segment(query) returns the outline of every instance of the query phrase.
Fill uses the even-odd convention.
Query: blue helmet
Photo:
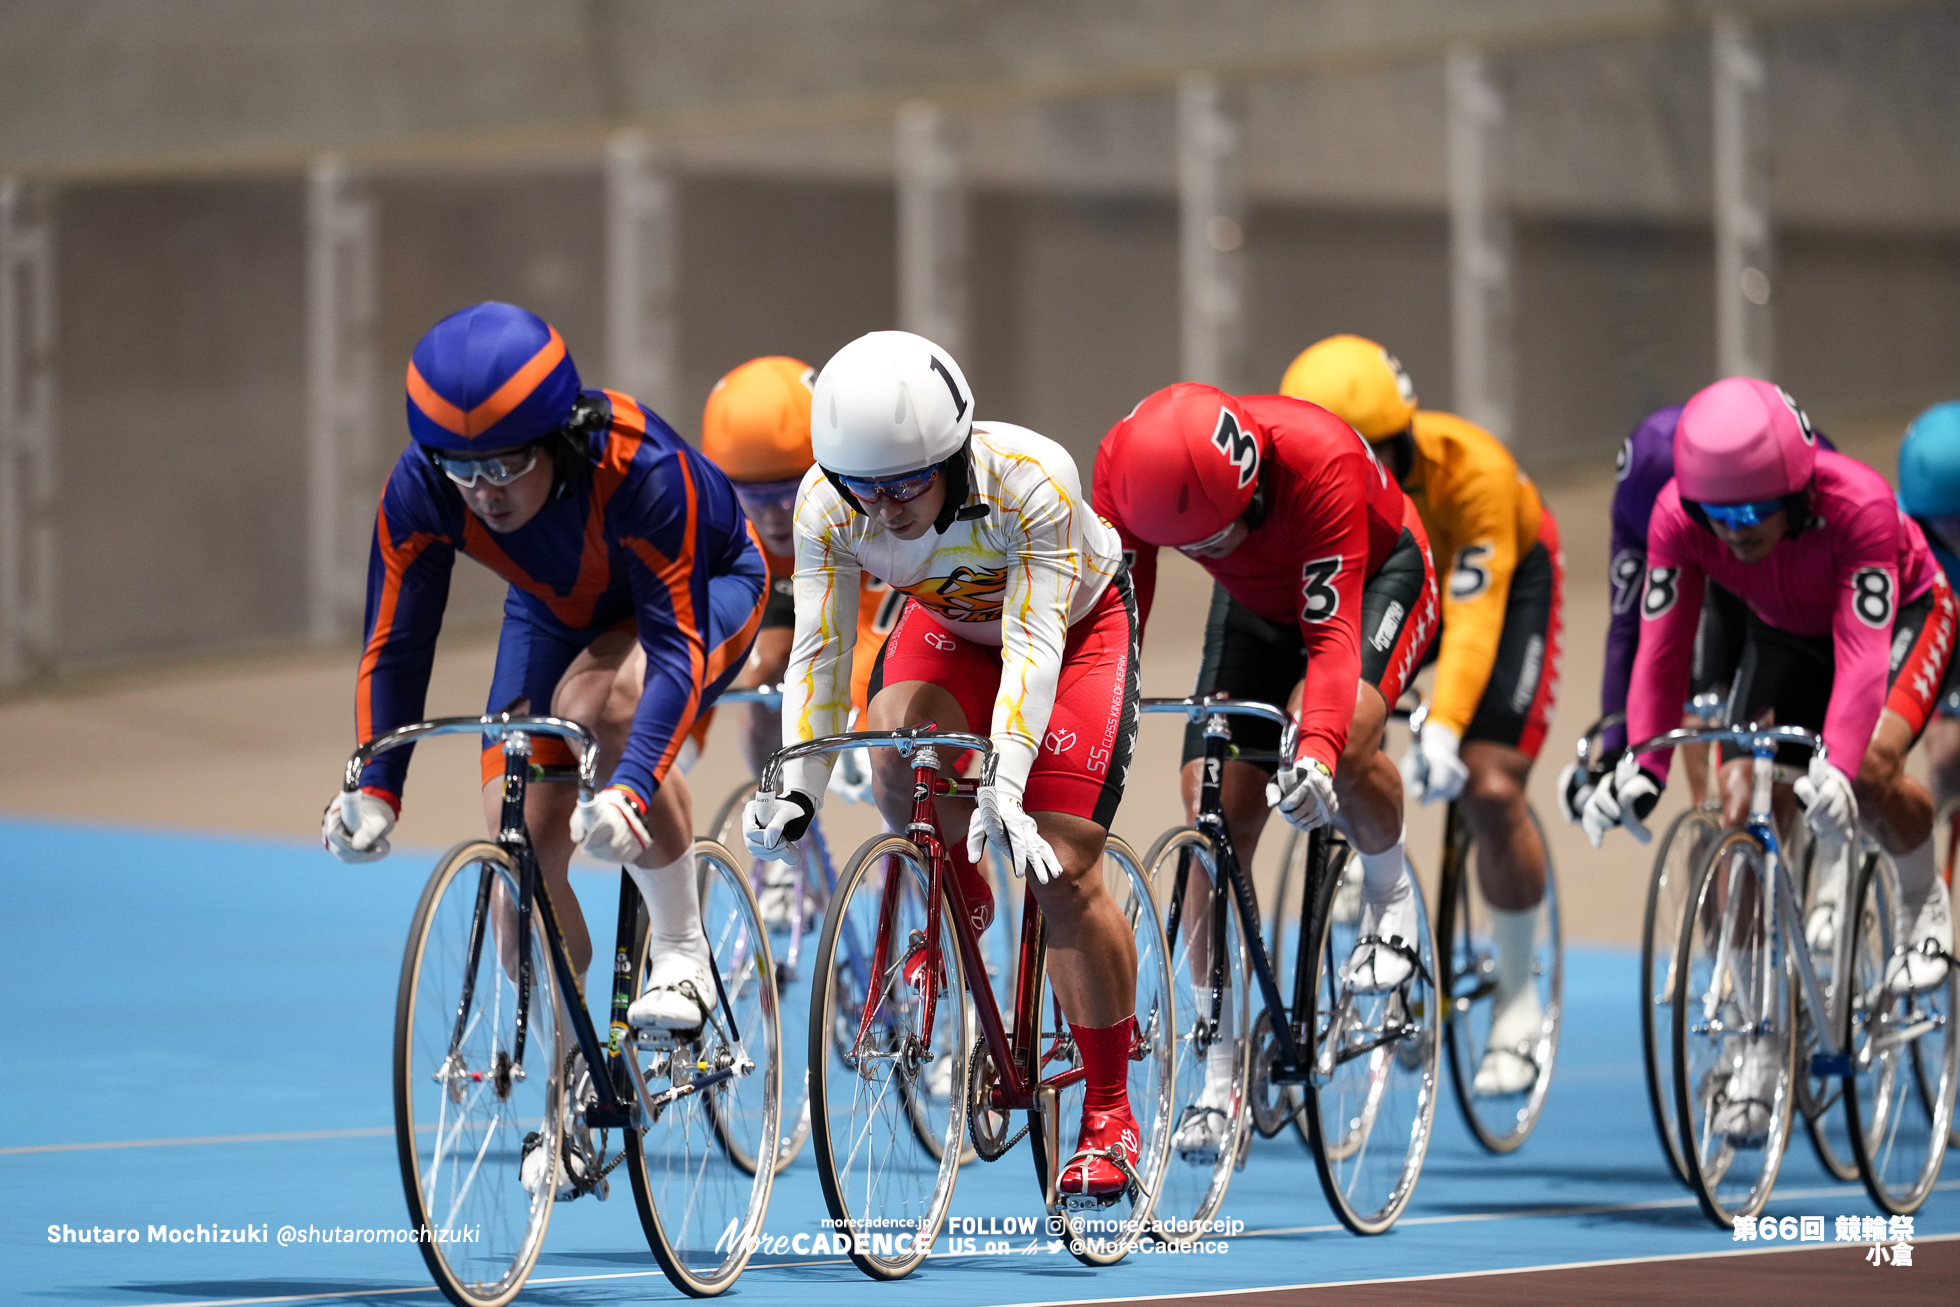
[[[1960,515],[1960,400],[1938,404],[1919,415],[1908,427],[1900,448],[1898,463],[1899,495],[1902,508],[1911,516],[1928,518]]]
[[[452,314],[427,331],[413,351],[406,378],[407,419],[412,439],[428,448],[458,452],[506,449],[545,438],[563,429],[582,390],[577,370],[559,333],[537,315],[513,305],[487,301]]]

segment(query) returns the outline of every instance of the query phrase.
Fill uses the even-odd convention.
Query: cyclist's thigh
[[[1748,609],[1741,599],[1725,588],[1710,580],[1705,583],[1704,602],[1696,633],[1692,663],[1690,697],[1710,693],[1724,693],[1733,681],[1747,631]]]
[[[1954,688],[1955,600],[1943,577],[1936,574],[1936,584],[1918,599],[1902,606],[1895,620],[1892,648],[1895,652],[1885,707],[1902,718],[1910,731],[1906,747],[1917,740],[1936,710]],[[1902,645],[1907,650],[1902,658],[1895,655]]]
[[[1305,670],[1305,652],[1297,627],[1284,627],[1253,614],[1215,582],[1194,695],[1205,696],[1221,691],[1234,698],[1284,705],[1300,682]],[[1232,718],[1232,742],[1241,752],[1272,754],[1278,747],[1281,731],[1280,724],[1253,717]],[[1185,730],[1180,766],[1205,756],[1203,724],[1189,723]],[[1269,760],[1249,763],[1270,776],[1277,768],[1277,764]]]
[[[999,649],[959,638],[940,625],[922,606],[908,600],[876,656],[867,689],[869,728],[889,730],[934,720],[941,729],[984,731],[990,729],[993,701],[998,689],[1001,666]]]
[[[1069,629],[1049,720],[1028,780],[1024,804],[1027,811],[1065,814],[1086,820],[1107,831],[1120,803],[1135,747],[1140,689],[1136,611],[1127,572],[1118,572],[1095,607]]]
[[[1409,520],[1390,555],[1364,584],[1362,601],[1360,680],[1378,691],[1383,703],[1391,707],[1400,699],[1421,666],[1424,653],[1436,637],[1440,624],[1439,599],[1432,558],[1417,532],[1420,523],[1411,505],[1405,515]]]
[[[1538,542],[1524,555],[1512,577],[1504,622],[1490,677],[1477,710],[1465,732],[1463,742],[1486,741],[1511,748],[1533,760],[1543,743],[1556,700],[1561,642],[1562,570],[1558,561],[1556,532],[1546,530],[1552,520],[1547,512]]]

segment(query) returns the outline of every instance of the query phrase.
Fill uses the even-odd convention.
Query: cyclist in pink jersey
[[[1828,746],[1829,761],[1813,760],[1794,790],[1819,841],[1822,873],[1806,933],[1814,949],[1829,947],[1859,823],[1896,859],[1909,954],[1895,959],[1887,975],[1894,989],[1924,988],[1943,980],[1952,943],[1946,894],[1934,865],[1931,798],[1924,785],[1904,774],[1904,758],[1928,720],[1952,669],[1956,602],[1917,525],[1901,513],[1886,482],[1875,471],[1841,454],[1818,450],[1808,421],[1785,392],[1760,380],[1730,379],[1706,388],[1688,403],[1676,431],[1676,477],[1658,496],[1651,520],[1640,642],[1628,700],[1629,739],[1649,738],[1677,725],[1706,579],[1729,589],[1750,609],[1748,635],[1731,698],[1730,721],[1774,721],[1820,729]],[[1610,826],[1623,823],[1638,834],[1668,775],[1669,754],[1657,751],[1625,762],[1588,802],[1584,824],[1596,845]]]

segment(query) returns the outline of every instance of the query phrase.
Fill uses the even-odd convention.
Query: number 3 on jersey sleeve
[[[1308,561],[1303,566],[1303,605],[1300,619],[1306,623],[1320,623],[1332,618],[1338,610],[1339,596],[1332,583],[1341,570],[1344,556],[1337,555]]]

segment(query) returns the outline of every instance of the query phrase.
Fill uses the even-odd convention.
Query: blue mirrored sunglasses
[[[1700,509],[1711,519],[1731,529],[1737,529],[1757,525],[1783,509],[1783,500],[1778,498],[1764,501],[1736,504],[1722,504],[1700,503]]]
[[[839,482],[862,502],[882,497],[901,503],[917,498],[929,488],[938,469],[937,465],[925,470],[882,479],[867,479],[838,475]]]

